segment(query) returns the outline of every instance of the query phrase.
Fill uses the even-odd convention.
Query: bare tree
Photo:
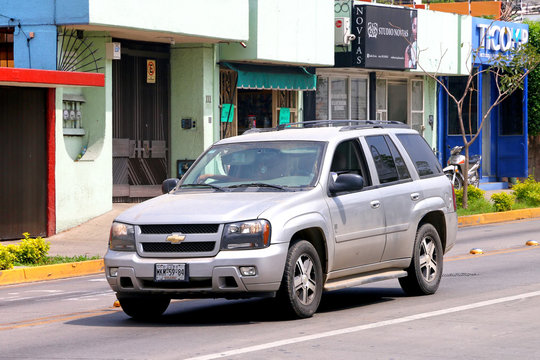
[[[452,93],[445,82],[441,79],[438,71],[440,67],[444,56],[446,52],[444,52],[439,61],[438,67],[436,73],[430,73],[423,68],[420,59],[420,55],[421,51],[418,51],[419,60],[418,67],[429,77],[436,81],[449,97],[456,104],[460,130],[463,141],[465,153],[464,189],[463,194],[463,208],[467,208],[468,204],[467,198],[468,182],[469,156],[469,148],[479,136],[485,121],[493,110],[512,94],[516,90],[523,89],[526,76],[540,63],[540,56],[537,51],[533,46],[527,43],[511,49],[505,53],[501,53],[495,57],[491,58],[490,65],[486,67],[478,67],[470,66],[467,71],[469,73],[463,93],[459,94]],[[472,132],[471,114],[469,109],[469,123],[468,129],[465,128],[463,117],[464,105],[468,97],[475,96],[475,87],[478,78],[482,73],[486,76],[492,76],[497,90],[497,96],[482,116],[480,123],[475,133]],[[478,57],[483,48],[471,49],[467,60],[473,60]],[[485,30],[485,35],[489,32]]]

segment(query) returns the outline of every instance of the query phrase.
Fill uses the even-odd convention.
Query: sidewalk
[[[48,254],[52,256],[58,255],[65,256],[71,256],[86,255],[90,257],[97,256],[103,257],[107,250],[110,228],[113,221],[120,213],[137,203],[113,203],[112,210],[100,216],[94,218],[80,225],[44,239],[50,242],[50,249]],[[18,241],[2,241],[2,245],[14,244],[18,243]]]

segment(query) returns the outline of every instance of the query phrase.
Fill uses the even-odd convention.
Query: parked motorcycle
[[[455,146],[450,151],[450,156],[447,162],[447,166],[443,170],[445,174],[453,184],[455,189],[460,189],[463,187],[465,180],[464,174],[465,168],[465,155],[461,154],[464,146]],[[474,155],[469,157],[468,184],[478,187],[479,183],[479,174],[478,170],[480,166],[481,155]]]

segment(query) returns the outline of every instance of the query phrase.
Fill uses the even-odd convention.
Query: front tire
[[[170,298],[154,297],[118,297],[122,310],[129,316],[137,320],[152,320],[157,318],[165,312],[170,302]]]
[[[455,190],[459,190],[460,189],[463,187],[463,180],[459,173],[449,172],[447,171],[445,174],[450,181],[453,185]]]
[[[291,315],[301,318],[307,318],[312,316],[316,311],[321,301],[323,280],[321,263],[317,252],[310,242],[302,240],[293,244],[289,249],[281,285],[280,289],[278,293],[278,297]]]
[[[443,252],[439,234],[433,225],[426,223],[419,227],[416,235],[411,265],[407,270],[408,276],[399,279],[399,283],[406,294],[415,296],[418,295],[427,295],[435,293],[439,286],[443,270]]]

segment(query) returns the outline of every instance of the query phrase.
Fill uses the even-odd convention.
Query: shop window
[[[423,122],[424,111],[423,96],[423,80],[411,80],[411,124],[412,128],[422,134],[424,129]]]
[[[238,89],[238,134],[241,134],[247,130],[253,128],[272,128],[272,90],[242,90]]]
[[[319,76],[317,80],[316,105],[315,114],[317,120],[367,120],[368,116],[368,79],[363,77],[349,77],[341,78],[325,77]]]
[[[14,67],[13,44],[13,32],[14,32],[12,28],[0,28],[0,67]]]
[[[407,124],[407,82],[398,82],[388,81],[388,98],[389,100],[387,104],[388,114],[388,120],[402,122]]]
[[[500,135],[523,135],[523,90],[518,89],[513,93],[500,104],[500,110],[499,114],[500,122]]]
[[[376,120],[387,120],[387,81],[383,79],[377,79],[376,86],[376,106],[377,104],[376,113]]]
[[[367,93],[368,87],[368,83],[367,79],[359,78],[351,79],[351,120],[367,120],[368,116],[367,100],[368,96]]]
[[[462,108],[463,125],[467,134],[476,134],[477,130],[477,92],[475,88],[471,91],[469,91],[463,103]],[[448,96],[448,135],[461,135],[460,125],[456,103]],[[448,86],[450,93],[454,95],[458,99],[462,97],[464,93],[468,77],[449,77]]]
[[[317,81],[316,100],[316,106],[315,115],[317,120],[328,120],[328,78],[322,77],[318,77]]]
[[[348,84],[347,79],[331,79],[331,92],[330,96],[331,102],[331,120],[344,120],[348,119]]]

